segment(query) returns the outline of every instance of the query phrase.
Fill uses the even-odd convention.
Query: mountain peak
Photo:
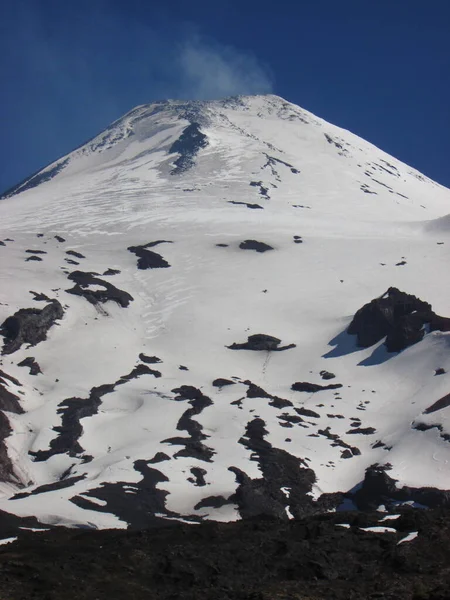
[[[450,192],[367,142],[273,95],[236,97],[213,101],[164,101],[136,107],[90,141],[28,179],[0,203],[0,245],[4,283],[0,291],[0,335],[3,340],[0,391],[0,510],[14,514],[17,526],[31,526],[22,516],[33,515],[40,524],[91,527],[149,527],[175,521],[195,523],[209,519],[228,521],[263,514],[285,520],[331,510],[381,508],[394,511],[399,504],[446,505],[450,483],[444,476],[450,431],[448,394],[450,291],[448,261]]]

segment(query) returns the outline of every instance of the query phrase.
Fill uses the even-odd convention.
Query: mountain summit
[[[449,504],[450,412],[450,285],[448,278],[450,191],[365,141],[274,95],[237,97],[218,101],[165,101],[137,107],[94,138],[5,193],[0,202],[1,277],[0,320],[3,344],[0,368],[0,511],[18,526],[62,525],[95,528],[138,528],[173,522],[227,521],[265,514],[284,519],[345,508],[390,510],[399,505],[444,506]]]

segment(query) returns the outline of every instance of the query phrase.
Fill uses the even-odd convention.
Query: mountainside
[[[168,101],[138,107],[81,147],[6,193],[0,203],[0,321],[3,344],[0,365],[0,511],[23,518],[22,527],[62,525],[92,528],[139,528],[176,522],[227,521],[264,514],[284,519],[343,509],[392,510],[398,505],[443,506],[450,505],[450,281],[448,277],[450,233],[450,191],[356,136],[330,124],[276,96],[254,96],[207,102]]]

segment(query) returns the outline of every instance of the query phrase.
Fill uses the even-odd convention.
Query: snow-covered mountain
[[[6,193],[0,202],[1,314],[3,349],[0,365],[0,510],[20,516],[36,516],[41,523],[98,527],[139,527],[167,521],[232,520],[260,513],[288,517],[345,507],[374,508],[408,502],[428,506],[448,503],[450,486],[450,322],[450,289],[449,277],[450,191],[363,140],[271,94],[206,102],[168,101],[137,107],[96,137]]]

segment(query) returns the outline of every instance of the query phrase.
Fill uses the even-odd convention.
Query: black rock
[[[216,378],[212,383],[213,386],[216,387],[221,388],[225,386],[234,385],[235,383],[236,382],[227,379],[221,378]]]
[[[241,242],[239,246],[240,249],[249,250],[254,250],[257,252],[262,253],[271,250],[275,249],[274,248],[267,244],[254,240],[246,240],[242,242]]]
[[[38,256],[32,255],[25,259],[26,262],[31,261],[43,261],[41,260],[43,259]]]
[[[68,293],[84,297],[89,302],[94,305],[100,303],[104,303],[108,301],[114,301],[124,308],[128,306],[131,301],[133,301],[133,297],[128,293],[115,287],[110,283],[99,278],[93,273],[78,271],[74,271],[68,275],[69,280],[73,281],[77,284],[73,288],[66,290]],[[89,289],[90,285],[103,287],[105,289]]]
[[[133,253],[138,257],[137,268],[143,270],[158,268],[167,268],[171,266],[161,255],[153,251],[148,250],[149,247],[153,247],[162,243],[173,243],[165,240],[159,240],[161,241],[151,242],[145,245],[133,246],[128,247],[128,250]]]
[[[49,328],[54,325],[55,321],[63,317],[63,309],[58,300],[53,300],[41,310],[37,309],[21,309],[4,321],[0,328],[0,335],[4,335],[5,341],[2,354],[10,354],[16,351],[24,344],[29,344],[33,346],[46,339]]]
[[[256,334],[249,336],[247,342],[243,343],[234,343],[227,348],[237,350],[269,351],[281,351],[295,347],[295,344],[291,344],[287,346],[279,347],[281,340],[272,336],[264,334]]]
[[[396,288],[391,287],[380,297],[373,300],[357,311],[347,330],[350,335],[356,335],[358,346],[369,347],[386,337],[386,346],[389,352],[397,352],[421,340],[425,334],[424,325],[428,325],[431,330],[450,331],[450,319],[438,316],[431,310],[431,305],[412,295],[402,292]]]
[[[176,153],[180,155],[174,163],[175,167],[171,172],[172,175],[182,174],[194,165],[196,156],[200,150],[208,145],[208,138],[200,129],[200,125],[195,122],[191,122],[183,131],[181,135],[172,145],[169,150],[169,154]]]
[[[67,253],[66,254],[73,256],[77,258],[82,259],[86,257],[82,254],[73,250],[69,250],[65,252]]]
[[[329,384],[324,386],[317,384],[306,382],[297,382],[291,385],[291,389],[295,391],[313,393],[320,391],[332,389],[337,389],[343,387],[343,384]]]
[[[320,371],[320,375],[323,380],[329,380],[334,378],[337,376],[333,373],[329,372],[325,370],[321,370],[323,371]]]
[[[30,371],[28,372],[32,375],[36,375],[42,372],[38,363],[36,362],[34,357],[26,357],[25,359],[18,363],[17,362],[17,366],[29,367]]]

